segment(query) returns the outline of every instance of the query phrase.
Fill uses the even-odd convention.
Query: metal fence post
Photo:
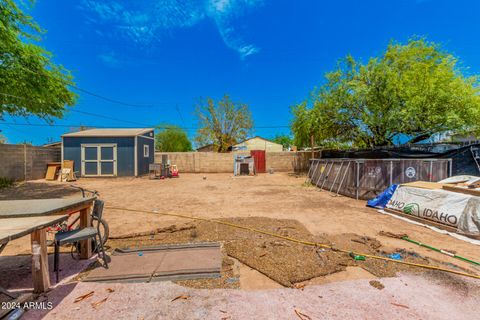
[[[356,199],[359,200],[359,163],[360,162],[356,161],[357,166],[356,175]]]
[[[310,159],[309,161],[310,165],[309,163],[309,169],[307,173],[307,176],[304,183],[308,183],[307,182],[309,179],[311,183],[310,174],[311,170],[313,166],[313,160],[315,159]]]
[[[328,172],[327,173],[324,177],[324,179],[320,188],[321,189],[323,189],[323,187],[328,178],[331,171],[334,165],[335,161],[332,161],[331,167],[330,167]],[[326,171],[326,168],[325,169]]]
[[[334,180],[330,188],[329,192],[333,192],[332,191],[337,180],[337,179],[341,173],[341,171],[343,167],[344,161],[341,161],[340,167],[337,174],[334,179]]]
[[[429,179],[430,183],[432,181],[433,171],[433,160],[430,161],[429,175]]]
[[[27,146],[25,142],[23,146],[24,148],[24,181],[27,181]]]
[[[390,185],[394,184],[393,183],[393,162],[394,161],[390,160]]]
[[[348,173],[349,168],[351,163],[351,161],[348,161],[348,163],[343,176],[337,189],[337,192],[336,193],[338,197],[339,192],[344,181],[346,176]]]
[[[321,178],[325,176],[326,170],[328,166],[328,161],[329,160],[325,161],[325,167],[324,167],[322,172],[320,174],[315,184],[318,186],[318,184],[321,179]]]

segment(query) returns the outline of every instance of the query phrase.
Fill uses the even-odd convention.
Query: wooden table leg
[[[33,287],[35,293],[41,293],[45,292],[49,289],[50,285],[48,258],[47,246],[46,239],[46,229],[42,229],[31,232],[32,258],[32,269]]]
[[[86,239],[88,240],[84,240],[80,241],[80,258],[83,259],[87,259],[91,257],[92,256],[91,243],[91,239]],[[90,208],[87,208],[80,211],[80,229],[88,227],[92,226],[91,225],[91,221]]]

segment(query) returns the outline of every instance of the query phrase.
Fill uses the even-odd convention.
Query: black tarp
[[[467,146],[460,147],[449,145],[443,145],[441,149],[438,145],[420,145],[397,147],[379,149],[343,151],[333,150],[323,150],[321,154],[321,158],[326,159],[338,158],[357,159],[426,159],[430,158],[447,159],[452,159],[452,170],[451,175],[472,175],[479,176],[480,172],[474,156],[475,150],[480,150],[480,143]],[[440,153],[439,151],[443,149],[451,149]]]

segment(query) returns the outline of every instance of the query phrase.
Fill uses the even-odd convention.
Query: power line
[[[159,126],[132,121],[120,119],[104,115],[89,112],[71,109],[67,110],[78,113],[110,120],[127,123],[134,124],[147,127],[154,127],[158,128],[163,129],[169,128],[169,126]],[[23,123],[25,124],[12,123],[12,125],[35,126],[46,126],[53,127],[57,126],[70,127],[85,126],[83,125],[72,125],[50,124],[37,124]],[[272,125],[270,126],[255,126],[251,129],[270,129],[291,128],[287,125]],[[27,98],[0,92],[0,95],[2,95],[24,100],[30,100]],[[199,128],[191,127],[187,127],[183,126],[182,129],[187,130],[196,130]],[[177,105],[177,110],[181,117],[181,114]],[[87,126],[90,127],[101,127],[99,126]],[[183,125],[184,124],[183,117],[182,118]],[[113,126],[108,126],[106,129]]]
[[[98,98],[109,102],[121,105],[135,107],[146,107],[150,108],[154,106],[150,104],[148,105],[144,105],[128,103],[113,99],[94,93],[84,89],[78,87],[78,86],[70,84],[66,84],[69,86],[79,91]]]
[[[178,104],[176,104],[176,109],[181,119],[183,125],[185,126],[185,123],[181,112],[180,111],[179,106],[178,108]]]
[[[152,125],[126,120],[124,120],[112,117],[94,113],[77,110],[69,109],[69,111],[78,113],[102,118],[126,123],[135,124],[143,126],[151,127]],[[22,97],[14,95],[3,93],[0,92],[1,95],[7,96],[28,101],[29,99]]]
[[[143,126],[150,127],[153,125],[142,123],[136,122],[134,121],[124,120],[108,116],[83,111],[75,110],[71,109],[73,110],[69,110],[69,111],[87,115],[97,117],[111,120],[121,122],[127,123],[140,125]]]
[[[90,91],[85,89],[83,89],[73,84],[68,83],[68,81],[63,79],[59,80],[65,83],[64,84],[84,93],[98,98],[109,102],[121,105],[135,107],[154,107],[151,104],[147,105],[129,103],[110,98]],[[23,69],[34,74],[43,76],[47,77],[45,76],[47,75],[39,73],[29,69],[23,66],[19,66]]]
[[[39,123],[41,124],[35,123],[27,123],[5,122],[1,122],[0,120],[0,124],[19,126],[45,127],[79,127],[81,126],[91,128],[137,128],[139,127],[113,126],[96,125],[74,124],[55,124]],[[251,128],[253,129],[270,129],[289,128],[289,126],[260,126],[256,127]],[[172,126],[158,126],[150,125],[147,127],[152,127],[162,129],[167,129]],[[180,127],[181,129],[188,130],[196,130],[199,128],[189,127]]]

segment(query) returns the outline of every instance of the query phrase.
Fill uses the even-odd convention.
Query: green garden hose
[[[406,236],[405,236],[400,239],[402,239],[409,242],[432,250],[437,252],[442,253],[457,259],[476,265],[480,266],[480,263],[463,257],[450,252],[427,245],[414,240],[410,239]]]

